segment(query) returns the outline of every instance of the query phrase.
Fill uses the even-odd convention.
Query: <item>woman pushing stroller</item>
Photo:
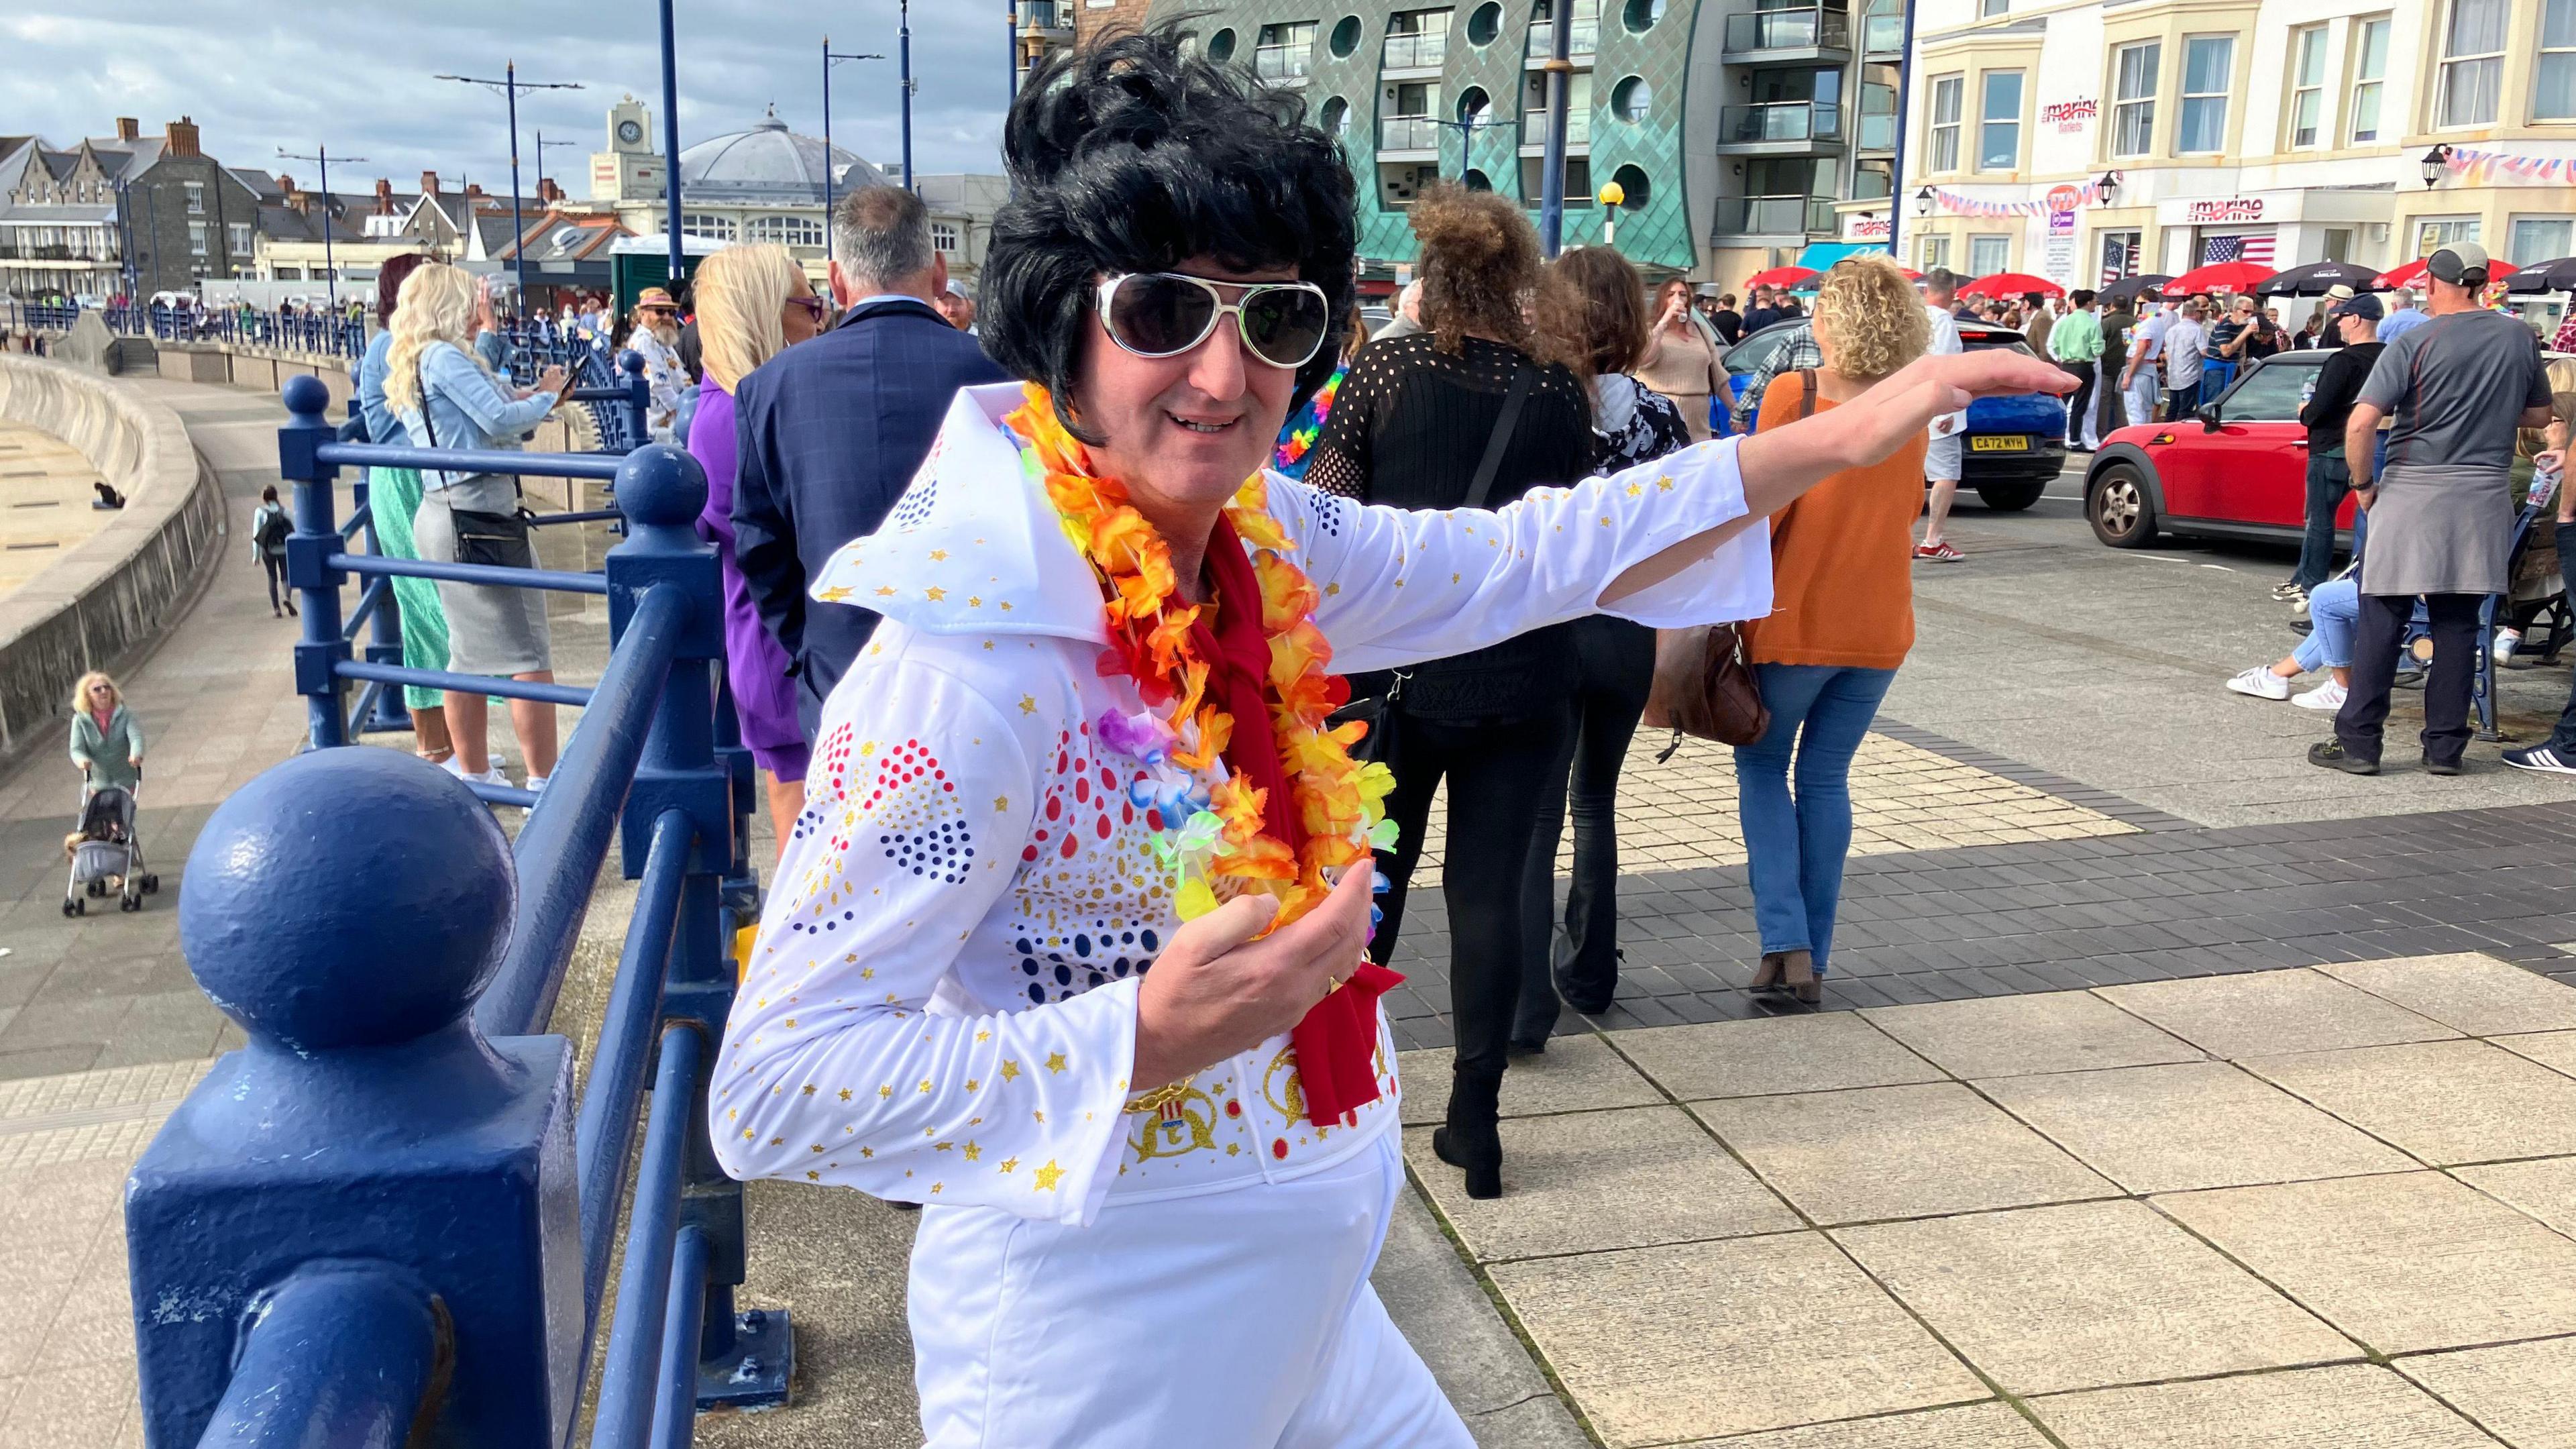
[[[139,723],[123,701],[117,684],[105,672],[91,671],[78,680],[72,702],[73,717],[69,745],[70,760],[82,771],[91,791],[112,786],[133,792],[139,785],[146,744]]]

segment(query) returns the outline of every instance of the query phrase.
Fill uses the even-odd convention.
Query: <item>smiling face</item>
[[[1095,309],[1090,315],[1074,391],[1074,413],[1086,429],[1105,438],[1090,449],[1097,470],[1126,484],[1136,504],[1170,536],[1178,527],[1211,527],[1214,513],[1270,455],[1295,389],[1295,370],[1265,362],[1245,349],[1235,315],[1222,314],[1206,339],[1184,352],[1167,358],[1139,357],[1114,343]],[[1239,302],[1242,284],[1298,280],[1293,266],[1240,270],[1205,256],[1181,263],[1172,270],[1218,283],[1227,302]]]

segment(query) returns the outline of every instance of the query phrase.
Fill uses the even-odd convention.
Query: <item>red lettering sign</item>
[[[2080,133],[2098,114],[2098,99],[2087,98],[2049,104],[2041,108],[2039,120],[2042,125],[2055,125],[2061,134]]]
[[[2187,209],[2187,221],[2192,224],[2224,222],[2259,221],[2264,217],[2264,201],[2260,198],[2231,198],[2220,200],[2204,200],[2190,203]]]

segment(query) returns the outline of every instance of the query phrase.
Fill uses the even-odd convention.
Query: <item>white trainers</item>
[[[461,781],[468,779],[459,756],[452,753],[446,758],[437,762],[437,767]]]
[[[2502,664],[2509,662],[2517,652],[2521,639],[2521,631],[2510,628],[2499,628],[2494,631],[2491,653],[2495,663]]]
[[[2289,681],[2274,673],[2268,666],[2255,666],[2226,681],[2226,688],[2234,692],[2263,699],[2277,701],[2288,699],[2290,695]]]
[[[531,794],[541,796],[550,780],[550,776],[540,775],[531,775],[526,778],[525,787]]]
[[[2296,706],[2307,709],[2327,712],[2338,711],[2346,700],[2348,691],[2345,686],[2330,680],[2318,687],[2296,696],[2290,701]]]

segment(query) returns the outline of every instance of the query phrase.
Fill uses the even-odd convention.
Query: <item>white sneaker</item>
[[[2276,674],[2267,666],[2255,666],[2226,681],[2226,688],[2237,693],[2274,701],[2289,699],[2290,688],[2287,680]]]
[[[2330,680],[2323,685],[2294,697],[2291,702],[2298,707],[2313,710],[2330,712],[2339,710],[2347,698],[2347,688]]]
[[[529,775],[526,780],[524,787],[532,794],[541,796],[549,782],[550,777],[543,775]]]
[[[2517,651],[2521,638],[2520,631],[2509,628],[2500,628],[2494,632],[2492,647],[2492,659],[2499,664],[2509,662]]]
[[[469,783],[482,783],[509,789],[512,783],[499,763],[495,760],[481,777],[466,777]]]
[[[461,781],[468,778],[462,766],[460,757],[452,753],[445,759],[437,762],[437,767]]]

